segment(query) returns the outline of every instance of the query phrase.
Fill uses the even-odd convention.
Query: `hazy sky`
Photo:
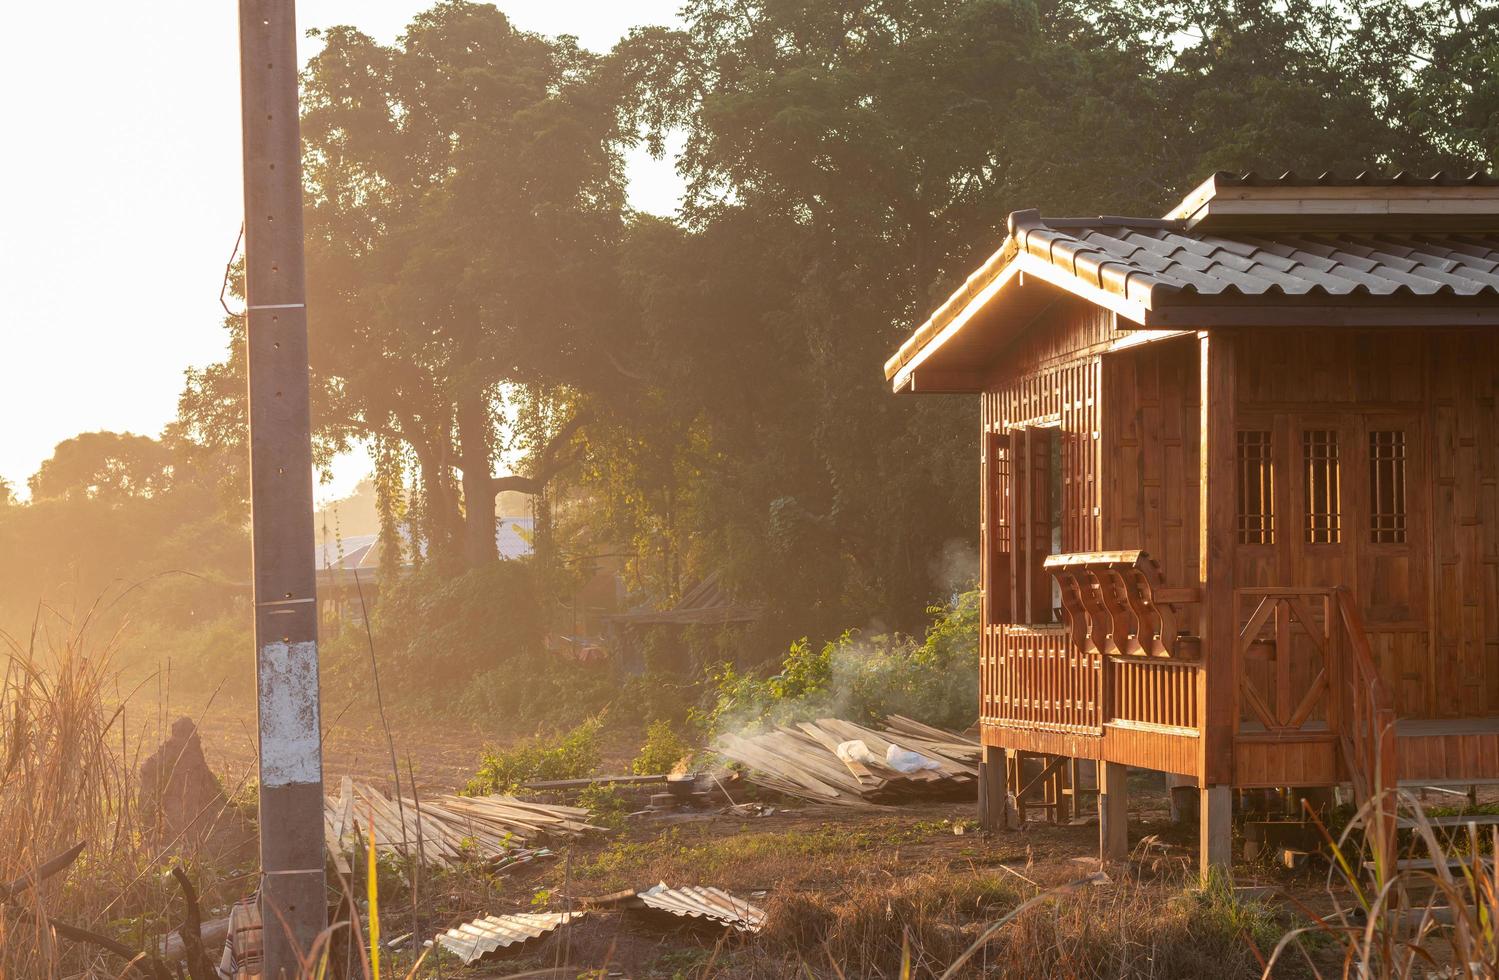
[[[238,95],[237,4],[232,0],[162,0],[148,5],[86,0],[82,3],[8,3],[4,21],[11,42],[0,64],[0,91],[5,92],[5,152],[0,153],[0,182],[6,200],[0,223],[0,474],[19,490],[58,441],[82,431],[113,429],[154,435],[174,414],[185,368],[221,359],[225,343],[218,297],[222,273],[240,225],[242,211]],[[672,22],[680,0],[498,0],[521,29],[577,35],[584,46],[604,51],[634,25]],[[299,0],[300,28],[351,24],[384,41],[393,41],[414,13],[431,5],[428,0]],[[670,164],[652,161],[642,153],[630,160],[632,205],[662,214],[673,210],[680,187]],[[359,458],[341,461],[334,486],[319,488],[319,498],[347,491],[367,467]],[[317,41],[303,40],[302,60],[315,53]]]

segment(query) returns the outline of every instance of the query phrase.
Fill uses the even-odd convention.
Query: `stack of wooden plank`
[[[747,767],[749,781],[788,796],[813,802],[839,805],[866,806],[930,800],[966,800],[976,796],[980,744],[966,736],[931,727],[902,716],[891,716],[877,729],[838,719],[826,718],[749,735],[722,734],[712,747],[729,760]],[[936,765],[905,773],[876,760],[885,760],[892,747],[922,755]],[[862,741],[869,752],[861,759],[837,752],[840,744]]]
[[[325,837],[329,851],[343,871],[347,853],[352,853],[356,826],[364,841],[373,833],[377,849],[389,853],[411,853],[428,864],[447,865],[476,860],[505,865],[520,863],[551,853],[541,844],[605,831],[587,822],[590,812],[582,808],[522,801],[510,796],[461,797],[441,794],[432,798],[392,800],[370,786],[344,778],[338,797],[325,800]]]

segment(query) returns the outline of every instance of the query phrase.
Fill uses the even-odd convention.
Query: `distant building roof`
[[[701,581],[684,595],[680,601],[669,609],[659,610],[641,607],[629,612],[605,617],[607,621],[631,625],[668,624],[723,624],[737,622],[751,622],[758,618],[761,611],[759,607],[736,602],[721,585],[719,572],[714,572]]]
[[[317,568],[342,570],[379,568],[381,560],[378,535],[369,534],[319,540],[316,545]],[[497,548],[502,559],[516,559],[532,555],[533,549],[534,517],[499,517],[496,535]],[[410,540],[409,528],[402,526],[398,531],[404,543]]]

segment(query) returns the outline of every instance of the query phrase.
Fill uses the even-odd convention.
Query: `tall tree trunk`
[[[481,392],[465,392],[458,397],[456,418],[458,430],[464,506],[464,559],[471,568],[498,559],[496,537],[495,494],[491,472],[492,462],[487,404]]]
[[[463,518],[453,483],[450,465],[448,438],[446,431],[433,432],[430,426],[424,426],[409,412],[396,412],[402,435],[414,451],[420,471],[424,501],[423,526],[417,529],[427,540],[427,557],[440,559],[457,554]]]

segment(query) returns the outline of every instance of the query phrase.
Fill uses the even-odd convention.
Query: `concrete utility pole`
[[[293,0],[239,0],[240,26],[249,399],[256,654],[259,716],[261,903],[265,944],[264,973],[267,979],[298,976],[298,952],[306,954],[326,923],[321,749],[320,740],[308,352],[305,294],[296,30]]]

